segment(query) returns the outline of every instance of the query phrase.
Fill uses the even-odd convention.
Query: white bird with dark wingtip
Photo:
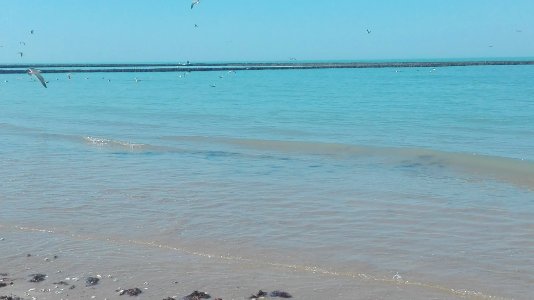
[[[30,69],[27,70],[27,72],[29,75],[29,76],[33,75],[37,77],[37,78],[46,89],[47,87],[46,82],[44,78],[41,74],[41,71],[39,70],[30,68]]]
[[[193,7],[197,4],[199,4],[200,0],[192,0],[191,9],[193,9]]]

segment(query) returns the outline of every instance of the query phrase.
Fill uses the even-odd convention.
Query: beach
[[[182,299],[196,291],[208,293],[212,299],[248,299],[260,291],[289,293],[293,299],[529,299],[533,295],[534,203],[534,101],[534,66],[512,64],[448,66],[432,65],[336,68],[260,69],[238,69],[234,66],[217,66],[209,71],[183,69],[159,72],[85,72],[65,66],[42,68],[48,89],[10,65],[0,75],[0,274],[6,286],[0,288],[0,296],[16,296],[26,299]],[[138,296],[121,295],[121,291],[138,288],[141,292]],[[30,282],[33,274],[45,274],[44,281]],[[87,278],[99,278],[97,285],[87,284]]]
[[[407,283],[400,280],[381,280],[369,278],[362,274],[333,274],[328,271],[317,269],[313,266],[281,265],[273,265],[267,262],[234,257],[219,256],[207,253],[195,253],[188,250],[140,241],[96,240],[85,237],[59,237],[54,233],[28,230],[13,234],[8,234],[2,246],[16,247],[19,253],[8,257],[9,264],[3,263],[2,268],[15,271],[6,276],[14,285],[0,289],[2,295],[16,295],[25,299],[115,299],[131,298],[127,295],[119,295],[122,290],[138,288],[143,292],[134,299],[164,299],[168,297],[182,299],[196,290],[208,293],[212,299],[247,299],[260,290],[269,292],[276,291],[286,291],[295,299],[385,299],[389,298],[402,299],[412,299],[416,297],[424,297],[428,299],[457,299],[461,295],[469,295],[468,291],[447,291],[445,287],[421,287],[416,283]],[[32,246],[52,243],[58,248],[53,253],[40,251],[39,247]],[[43,274],[47,276],[45,280],[37,283],[31,282],[32,274]],[[87,277],[101,278],[97,284],[89,287],[86,282]],[[265,297],[269,299],[284,299],[279,297]],[[26,252],[36,253],[28,257]],[[2,233],[4,237],[6,232],[4,227]],[[95,254],[94,248],[99,249]]]

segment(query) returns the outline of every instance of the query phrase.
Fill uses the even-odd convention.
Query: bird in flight
[[[34,34],[34,30],[32,30],[34,29],[30,30],[30,34],[34,35],[32,34]]]
[[[199,4],[200,0],[192,0],[191,9],[193,9],[193,7],[197,4]]]
[[[367,33],[370,34],[372,32],[368,29],[366,29]]]
[[[20,41],[19,44],[23,46],[26,46],[26,43],[22,41]]]
[[[18,53],[20,56],[22,58],[24,54],[23,52],[18,52]]]
[[[41,71],[39,70],[30,68],[30,69],[27,70],[27,72],[29,75],[29,76],[33,75],[37,77],[37,78],[46,89],[47,87],[46,82],[44,78],[41,74]]]
[[[194,27],[197,28],[199,27],[198,24],[194,24]]]

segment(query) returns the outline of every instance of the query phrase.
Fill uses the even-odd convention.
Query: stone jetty
[[[369,68],[428,68],[473,66],[528,65],[534,65],[534,61],[526,60],[492,60],[484,61],[457,61],[413,62],[323,62],[261,63],[217,63],[211,64],[203,63],[185,64],[187,63],[145,64],[28,64],[24,65],[20,64],[8,64],[0,65],[0,74],[18,74],[25,73],[28,68],[40,69],[44,73],[97,73],[120,72],[193,72],[220,71],[274,70],[314,69]]]

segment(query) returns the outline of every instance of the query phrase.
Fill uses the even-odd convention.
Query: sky
[[[191,10],[191,0],[55,0],[51,1],[33,0],[0,0],[0,64],[51,63],[177,62],[252,61],[286,61],[292,58],[303,61],[347,60],[351,61],[441,59],[457,58],[534,57],[534,1],[530,0],[320,0],[203,0]]]

